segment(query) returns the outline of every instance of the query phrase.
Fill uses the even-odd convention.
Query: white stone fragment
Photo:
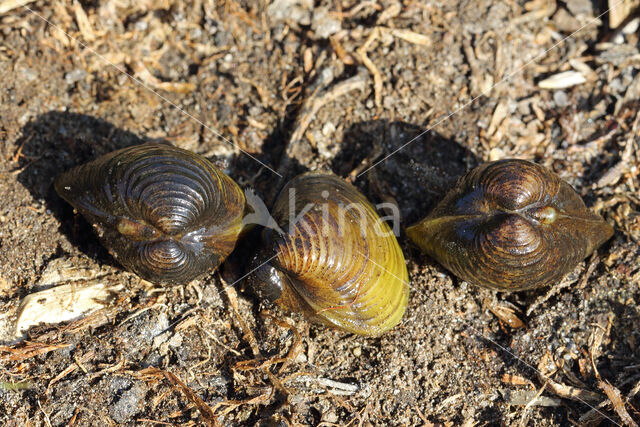
[[[312,27],[316,39],[326,39],[341,30],[341,20],[336,17],[330,12],[328,8],[318,8],[313,12]]]
[[[310,25],[313,6],[313,0],[274,0],[267,8],[267,14],[273,21],[282,21],[295,22],[301,25]]]
[[[502,149],[498,148],[492,148],[489,153],[489,161],[496,161],[501,160],[506,157]]]

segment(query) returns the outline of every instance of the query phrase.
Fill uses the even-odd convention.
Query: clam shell
[[[613,228],[601,218],[588,210],[580,197],[572,187],[546,168],[524,160],[508,159],[483,164],[462,177],[457,184],[426,218],[406,230],[409,238],[433,258],[460,278],[476,285],[506,291],[523,290],[544,286],[559,280],[575,268],[577,264],[613,235]]]
[[[270,263],[280,273],[285,283],[278,304],[292,311],[301,311],[312,319],[349,332],[364,335],[380,335],[399,323],[406,309],[409,294],[408,277],[404,257],[396,239],[387,224],[380,219],[374,208],[357,189],[336,176],[325,173],[312,172],[298,176],[284,188],[274,206],[272,216],[285,232],[281,234],[274,230],[267,230],[264,236],[270,256],[276,256]]]
[[[54,184],[56,191],[93,225],[101,241],[118,262],[144,279],[155,283],[172,284],[186,283],[215,269],[233,249],[242,226],[241,222],[245,204],[244,195],[236,183],[204,158],[194,153],[164,144],[149,143],[118,150],[64,173],[56,179]]]

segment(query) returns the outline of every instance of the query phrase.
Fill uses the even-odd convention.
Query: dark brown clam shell
[[[118,262],[144,279],[156,283],[171,284],[186,283],[215,269],[233,249],[242,226],[241,222],[245,204],[244,194],[237,184],[206,159],[194,153],[164,144],[149,143],[115,151],[64,173],[56,179],[54,184],[56,191],[93,225],[101,241]]]
[[[466,174],[427,217],[407,230],[408,236],[426,252],[458,277],[473,284],[503,291],[523,290],[544,286],[557,281],[575,268],[577,264],[612,236],[613,228],[599,216],[589,211],[580,197],[572,187],[546,168],[524,160],[509,159],[484,164]]]

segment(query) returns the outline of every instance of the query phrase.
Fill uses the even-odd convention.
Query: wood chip
[[[547,378],[540,376],[540,380],[547,382],[547,390],[548,390],[563,398],[569,399],[583,403],[592,403],[600,401],[602,399],[602,395],[589,391],[559,383]]]
[[[163,90],[168,92],[184,94],[194,91],[196,87],[195,84],[184,82],[164,82],[152,75],[151,73],[144,65],[141,61],[136,61],[131,65],[135,73],[137,78],[147,85],[155,89]]]
[[[531,407],[535,406],[550,407],[556,407],[561,405],[561,400],[544,396],[538,396],[539,392],[536,390],[507,390],[503,392],[507,404],[518,406],[527,406]]]
[[[509,374],[505,374],[501,377],[501,381],[504,383],[514,385],[528,385],[532,387],[533,389],[534,385],[533,382],[530,380],[526,378],[516,375]]]
[[[3,0],[1,1],[0,2],[0,15],[4,14],[14,9],[25,6],[30,3],[34,2],[36,0]]]
[[[388,30],[392,35],[398,38],[402,39],[411,43],[423,46],[431,46],[431,39],[427,36],[409,30],[401,29],[392,29]]]
[[[311,48],[307,47],[304,51],[303,58],[304,69],[305,73],[309,73],[313,68],[313,53]]]
[[[515,309],[503,304],[493,304],[488,306],[489,310],[499,319],[510,327],[515,329],[516,328],[521,328],[525,326],[524,322],[516,315]]]
[[[64,344],[53,344],[37,342],[26,342],[25,344],[17,347],[0,346],[0,362],[15,361],[20,361],[53,351],[59,349],[68,347],[72,344],[62,343]]]
[[[21,302],[18,312],[15,330],[16,337],[20,337],[31,327],[42,323],[47,324],[52,324],[74,320],[102,308],[110,302],[118,291],[122,290],[123,285],[110,285],[100,281],[88,284],[80,282],[55,287],[28,295]]]
[[[360,389],[360,385],[335,381],[330,379],[324,378],[318,378],[317,380],[318,384],[324,387],[335,389],[332,392],[335,394],[350,395],[356,393]]]
[[[296,382],[304,383],[306,387],[311,387],[312,384],[316,384],[323,388],[319,389],[313,388],[310,390],[315,393],[325,393],[327,392],[336,395],[342,395],[346,396],[355,394],[366,389],[366,385],[364,388],[361,384],[356,384],[341,382],[326,378],[318,378],[308,373],[298,372],[291,375],[284,379],[283,382],[287,382],[293,380]]]
[[[585,83],[586,79],[583,74],[577,71],[568,71],[559,73],[552,76],[539,82],[538,85],[540,88],[547,89],[562,89]]]
[[[608,0],[609,12],[608,10],[609,20],[609,25],[611,29],[615,29],[626,20],[630,13],[636,8],[640,5],[640,0]]]
[[[74,12],[77,24],[80,31],[82,35],[85,40],[90,42],[95,40],[96,38],[91,25],[85,11],[80,3],[76,0],[73,4]]]

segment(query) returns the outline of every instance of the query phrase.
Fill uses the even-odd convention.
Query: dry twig
[[[625,407],[625,403],[622,398],[619,390],[607,382],[601,380],[598,384],[599,386],[605,393],[611,402],[615,411],[621,419],[627,426],[632,427],[638,427],[638,423],[635,423],[627,411]]]
[[[563,398],[585,403],[595,402],[601,399],[602,396],[600,394],[559,383],[544,376],[540,375],[540,380],[547,383],[547,390],[548,390]]]
[[[198,409],[203,417],[206,424],[210,426],[217,426],[219,424],[213,411],[206,403],[174,374],[170,372],[161,370],[161,372],[167,380],[169,380],[174,386],[176,388],[180,389],[186,396]]]
[[[382,104],[382,95],[383,83],[381,73],[372,61],[367,57],[367,52],[374,41],[380,37],[380,30],[376,27],[370,34],[365,42],[361,47],[357,49],[356,54],[361,62],[369,71],[372,75],[374,80],[374,98],[376,107],[381,108]]]
[[[288,169],[290,160],[296,157],[296,153],[298,146],[310,124],[319,110],[325,105],[354,90],[364,90],[367,82],[367,77],[364,73],[360,72],[352,77],[335,85],[329,89],[321,92],[319,91],[306,99],[300,112],[283,157],[280,163],[279,171],[283,174]]]
[[[20,361],[56,350],[70,346],[71,344],[62,343],[60,344],[52,344],[37,342],[30,342],[28,341],[16,348],[5,346],[0,346],[0,362],[13,361]]]
[[[219,276],[230,302],[230,305],[239,324],[243,332],[245,339],[249,344],[255,359],[263,359],[264,357],[261,353],[255,336],[240,313],[238,308],[237,295],[235,289],[227,284],[223,277],[220,274]],[[286,396],[289,394],[288,390],[284,387],[279,379],[269,370],[268,366],[260,368],[267,375],[273,386],[282,392]]]

